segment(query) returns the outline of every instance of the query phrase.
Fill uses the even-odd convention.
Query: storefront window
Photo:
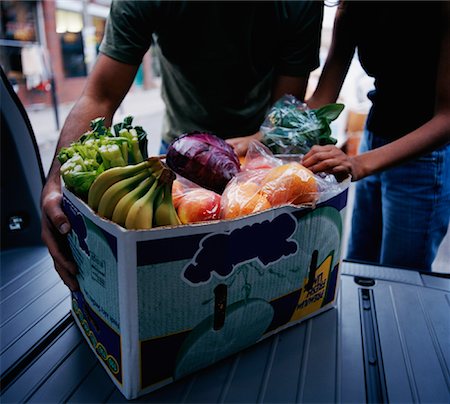
[[[38,41],[36,22],[36,2],[32,1],[8,1],[2,0],[0,3],[0,38],[4,39],[20,41],[34,42]]]
[[[0,64],[8,77],[15,87],[18,83],[24,81],[22,61],[22,49],[27,46],[37,43],[39,39],[38,37],[36,5],[36,1],[14,1],[0,0]]]
[[[92,22],[95,28],[95,37],[96,47],[97,53],[102,40],[104,35],[106,20],[105,18],[97,17],[93,16],[95,17],[92,17]]]
[[[56,10],[56,22],[57,32],[59,36],[61,45],[63,62],[63,66],[65,77],[83,77],[87,75],[87,72],[85,60],[83,38],[83,22],[82,15],[79,13],[62,10]]]

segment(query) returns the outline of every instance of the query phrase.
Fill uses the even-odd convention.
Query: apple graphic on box
[[[194,327],[183,343],[177,355],[174,377],[177,380],[188,374],[210,365],[254,344],[262,337],[273,320],[274,310],[271,304],[263,299],[255,298],[248,298],[234,303],[227,307],[223,326],[219,329],[214,329],[214,314],[210,315]]]
[[[220,213],[220,208],[221,196],[215,192],[202,188],[189,191],[178,201],[178,206],[177,211],[179,218],[183,224],[219,219]]]

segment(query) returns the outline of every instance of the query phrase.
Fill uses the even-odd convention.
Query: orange
[[[318,186],[313,174],[309,169],[296,162],[292,162],[271,169],[262,180],[262,194],[265,195],[272,206],[277,206],[285,204],[305,204],[314,202],[318,196]]]
[[[230,219],[258,212],[272,207],[266,197],[260,193],[260,186],[253,182],[244,182],[242,183],[237,183],[229,187],[226,192],[226,198],[224,198],[223,214],[221,215],[226,219]]]

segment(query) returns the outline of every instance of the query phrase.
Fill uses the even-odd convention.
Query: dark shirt
[[[421,126],[433,117],[436,97],[436,87],[437,71],[443,24],[443,19],[441,15],[442,3],[433,1],[413,1],[409,2],[381,1],[371,2],[351,1],[346,3],[346,16],[351,24],[351,36],[357,40],[357,50],[361,64],[367,74],[375,79],[375,90],[367,94],[373,105],[367,119],[367,128],[379,136],[391,139],[398,138]]]
[[[306,76],[319,65],[320,34],[324,3],[315,1],[269,2],[165,1],[113,1],[104,39],[100,48],[101,52],[121,62],[138,65],[150,45],[154,34],[161,65],[162,83],[162,96],[166,105],[166,129],[163,133],[163,139],[168,142],[184,132],[195,130],[206,130],[224,138],[249,135],[258,131],[269,106],[274,75]]]

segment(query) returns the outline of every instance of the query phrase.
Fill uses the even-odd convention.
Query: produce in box
[[[114,126],[115,135],[104,124],[104,118],[97,118],[91,122],[91,131],[82,135],[78,142],[74,142],[68,148],[62,148],[58,154],[58,158],[62,164],[60,171],[66,187],[81,198],[87,200],[88,204],[98,215],[111,220],[128,229],[147,229],[157,226],[176,225],[181,224],[172,202],[172,184],[176,176],[158,157],[148,158],[146,132],[140,127],[131,127],[133,117],[129,116]]]
[[[263,135],[262,142],[275,154],[305,154],[315,145],[336,144],[337,140],[331,136],[331,132],[330,123],[338,118],[344,108],[344,104],[329,104],[324,106],[319,109],[309,109],[307,105],[298,100],[293,95],[285,95],[276,102],[269,112],[264,122],[261,127],[261,131]]]
[[[342,190],[344,185],[338,183],[334,176],[324,174],[320,175],[314,174],[308,169],[300,164],[300,155],[288,155],[274,156],[268,148],[258,141],[252,139],[240,172],[229,182],[222,195],[221,208],[221,218],[226,219],[231,219],[263,211],[271,208],[289,204],[298,205],[314,206],[320,199],[328,198]]]
[[[78,141],[73,143],[68,147],[62,147],[57,156],[61,166],[60,172],[67,188],[81,198],[85,199],[91,185],[98,175],[110,168],[139,163],[147,158],[147,134],[140,126],[132,127],[131,124],[134,117],[128,116],[120,123],[114,126],[114,133],[104,125],[105,118],[99,117],[90,123],[91,130],[82,135]]]
[[[184,224],[216,220],[220,219],[220,212],[221,196],[213,191],[203,188],[192,182],[180,176],[174,181],[172,192],[173,202],[180,220]]]
[[[232,219],[288,204],[313,206],[319,199],[320,195],[342,191],[332,175],[316,175],[301,165],[299,155],[274,156],[270,150],[258,141],[252,141],[245,159],[240,162],[232,147],[211,133],[194,132],[183,135],[170,144],[165,164],[160,157],[146,158],[146,135],[141,127],[131,127],[132,117],[127,117],[123,122],[114,126],[115,137],[105,125],[102,117],[91,122],[91,130],[69,147],[61,149],[58,157],[62,163],[61,174],[67,187],[87,202],[98,215],[130,230],[150,229],[159,226],[172,226],[223,219]]]
[[[174,225],[181,224],[173,205],[172,196],[172,184],[175,178],[175,174],[163,164],[158,157],[152,157],[137,165],[131,165],[123,167],[118,167],[105,171],[96,178],[89,191],[88,205],[100,215],[128,229],[149,229],[156,226]]]
[[[229,181],[232,178],[240,171],[240,164],[239,159],[232,147],[222,139],[210,133],[198,132],[190,132],[182,135],[171,143],[168,148],[166,159],[167,165],[178,174],[203,187],[211,190],[217,193],[221,194]]]

